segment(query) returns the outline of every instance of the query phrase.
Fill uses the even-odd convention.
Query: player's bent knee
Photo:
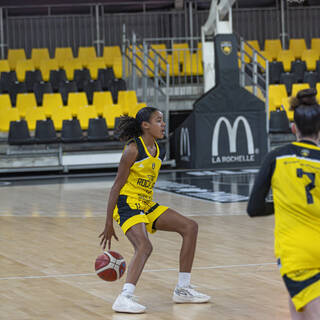
[[[189,219],[189,220],[185,229],[184,230],[185,235],[194,236],[196,236],[198,232],[198,223],[193,220]]]
[[[140,253],[147,257],[149,257],[151,254],[153,250],[153,247],[150,241],[144,241],[146,242],[140,243],[142,244],[137,247],[139,248],[137,248]]]

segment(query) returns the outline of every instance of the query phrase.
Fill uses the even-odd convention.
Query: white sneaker
[[[190,284],[189,286],[185,287],[176,287],[173,294],[173,301],[176,303],[204,303],[209,301],[211,297],[209,296],[196,291]]]
[[[144,313],[146,309],[146,307],[134,301],[134,297],[133,295],[125,294],[120,294],[115,301],[112,307],[113,310],[117,312],[128,313]]]

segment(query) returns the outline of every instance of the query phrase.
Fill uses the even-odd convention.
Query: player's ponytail
[[[308,89],[302,90],[297,93],[297,96],[291,99],[291,108],[294,112],[294,121],[299,130],[303,136],[310,136],[318,134],[320,130],[320,107],[316,99],[317,90],[312,88]]]
[[[135,118],[127,115],[121,117],[120,120],[119,124],[116,130],[119,135],[120,140],[125,141],[129,140],[129,139],[141,136],[143,132],[142,129],[141,125],[143,121],[149,122],[150,118],[152,114],[153,113],[158,110],[158,109],[151,107],[144,107],[138,111]]]

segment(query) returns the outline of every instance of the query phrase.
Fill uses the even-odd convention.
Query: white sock
[[[121,293],[122,294],[126,294],[133,295],[136,286],[134,284],[130,283],[125,283],[123,287],[123,289]]]
[[[179,272],[178,281],[178,286],[181,287],[186,287],[190,285],[191,273],[183,272]]]

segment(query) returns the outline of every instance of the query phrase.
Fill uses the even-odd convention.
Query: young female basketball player
[[[190,285],[190,274],[194,257],[198,228],[197,223],[183,216],[177,212],[153,201],[153,188],[156,182],[161,164],[165,156],[164,152],[155,141],[164,137],[165,127],[162,113],[157,109],[150,107],[145,107],[138,112],[135,118],[129,117],[122,117],[119,127],[120,139],[128,140],[119,164],[117,176],[111,189],[108,202],[106,222],[104,231],[100,234],[102,246],[105,250],[106,244],[110,250],[112,236],[117,239],[113,226],[113,218],[119,224],[134,248],[135,252],[128,268],[126,282],[121,293],[117,298],[112,307],[114,311],[130,313],[143,313],[146,308],[134,301],[133,296],[134,291],[145,264],[152,251],[152,245],[146,232],[153,233],[158,230],[179,232],[183,240],[180,255],[180,269],[178,283],[173,294],[173,301],[179,303],[201,303],[206,302],[211,298],[194,290]]]
[[[251,216],[261,216],[273,213],[273,204],[264,202],[271,185],[273,193],[275,218],[275,253],[280,271],[290,296],[289,302],[292,319],[301,319],[316,320],[320,319],[320,150],[318,146],[320,139],[320,108],[315,99],[316,89],[301,90],[292,102],[292,108],[294,112],[294,123],[291,130],[296,134],[297,141],[274,150],[268,154],[256,179],[248,204],[247,212]]]

